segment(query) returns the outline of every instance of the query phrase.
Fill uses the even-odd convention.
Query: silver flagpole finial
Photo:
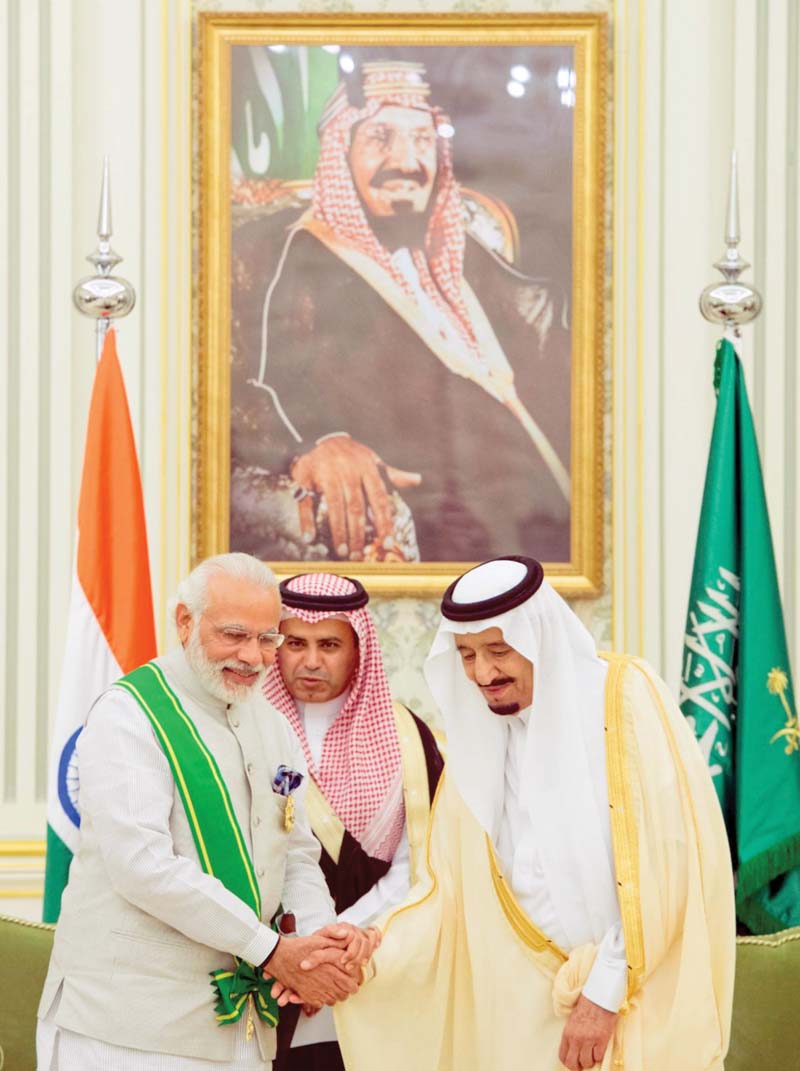
[[[109,162],[108,156],[104,156],[103,173],[97,233],[100,240],[108,242],[112,234]]]
[[[111,270],[123,259],[111,248],[110,241],[112,231],[109,159],[106,155],[104,159],[97,232],[98,241],[97,248],[85,258],[94,266],[96,274],[80,280],[73,293],[74,304],[81,313],[97,320],[97,352],[98,360],[102,350],[103,340],[112,320],[128,315],[135,305],[136,297],[135,290],[127,280],[112,275]]]
[[[725,239],[727,246],[736,245],[740,242],[739,208],[738,195],[737,160],[737,153],[735,148],[732,153],[728,195],[727,218],[727,225]]]
[[[737,157],[735,149],[731,157],[725,240],[727,249],[723,257],[712,265],[724,276],[724,282],[711,284],[704,289],[699,300],[701,313],[708,321],[732,326],[736,336],[740,336],[740,326],[750,322],[759,315],[763,303],[759,291],[751,284],[739,280],[739,275],[751,265],[740,256],[738,248],[740,238],[737,163]]]

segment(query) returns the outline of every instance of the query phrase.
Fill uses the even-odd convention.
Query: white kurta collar
[[[226,703],[210,692],[204,685],[187,660],[183,647],[177,645],[158,660],[166,673],[178,686],[181,691],[193,701],[205,709],[219,716],[224,717],[226,713],[234,704]]]

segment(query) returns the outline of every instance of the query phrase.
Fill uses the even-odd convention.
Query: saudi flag
[[[43,917],[46,922],[56,922],[71,860],[79,839],[78,782],[75,746],[90,707],[99,694],[121,676],[155,656],[156,647],[143,501],[138,463],[123,378],[116,351],[115,331],[109,331],[97,366],[89,413],[79,505],[76,559],[68,621],[65,656],[51,748],[48,805],[47,850]]]
[[[767,933],[800,924],[800,739],[772,541],[757,442],[741,363],[731,341],[718,342],[715,366],[716,409],[698,534],[684,642],[681,706],[704,752],[725,815],[737,879],[737,916],[753,932]]]

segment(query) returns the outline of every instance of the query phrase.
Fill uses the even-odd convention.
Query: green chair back
[[[770,1069],[800,1069],[800,1055],[798,1051],[798,990],[800,986],[800,927],[772,935],[740,938],[737,943],[737,964],[730,1052],[725,1064],[726,1071],[766,1071]]]
[[[0,915],[0,1067],[5,1071],[36,1071],[35,1036],[37,1010],[52,947],[54,927],[29,922]]]

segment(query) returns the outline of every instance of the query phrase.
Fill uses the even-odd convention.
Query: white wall
[[[115,247],[125,258],[118,270],[137,287],[138,305],[118,334],[143,472],[155,598],[163,644],[165,598],[189,563],[191,475],[191,2],[184,0],[8,0],[0,8],[0,48],[9,83],[0,101],[0,242],[9,251],[0,296],[0,326],[9,358],[0,365],[0,572],[5,593],[0,613],[0,910],[35,915],[41,882],[48,725],[57,691],[73,549],[73,528],[94,355],[93,327],[72,311],[70,295],[94,243],[102,155],[111,155]],[[613,320],[608,342],[613,390],[609,593],[596,604],[579,607],[601,641],[643,654],[677,687],[684,615],[714,400],[711,385],[715,332],[697,313],[697,295],[715,277],[710,264],[721,254],[729,151],[736,144],[740,157],[743,251],[765,296],[765,312],[743,343],[760,438],[792,651],[796,652],[800,607],[800,564],[797,557],[798,373],[798,183],[800,12],[793,0],[620,0],[606,3],[529,2],[507,5],[514,10],[607,9],[612,25],[613,86],[610,118],[613,149],[611,276]],[[402,607],[406,649],[431,625],[429,607]],[[414,11],[414,3],[358,1],[356,8]],[[442,6],[443,10],[481,9],[482,0]],[[266,9],[270,4],[205,4]]]
[[[161,632],[165,600],[189,562],[191,383],[191,84],[191,12],[188,4],[137,0],[8,0],[0,8],[0,54],[7,58],[8,84],[0,109],[0,226],[9,232],[0,239],[8,251],[7,284],[0,289],[0,323],[8,356],[0,371],[0,568],[5,592],[0,615],[0,910],[37,916],[42,882],[44,818],[49,727],[58,687],[74,548],[74,528],[87,410],[95,359],[94,328],[72,309],[71,292],[78,279],[92,270],[83,258],[94,248],[103,154],[111,158],[114,246],[125,258],[117,270],[134,284],[138,297],[135,312],[118,326],[119,348],[140,455],[149,528],[152,576]]]

